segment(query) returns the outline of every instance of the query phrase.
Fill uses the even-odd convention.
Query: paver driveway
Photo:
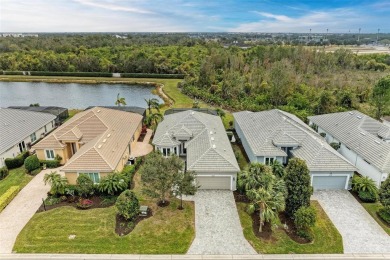
[[[234,254],[238,255],[247,254],[256,254],[255,250],[250,245],[244,237],[233,195],[231,191],[213,190],[201,190],[192,198],[195,202],[195,222],[196,236],[187,254],[211,254],[215,255],[220,254]]]
[[[390,253],[390,237],[366,211],[348,191],[343,190],[343,191],[315,191],[313,198],[317,199],[340,233],[342,235],[344,247],[344,253]]]
[[[57,169],[48,169],[42,171],[29,182],[0,214],[0,254],[11,253],[17,237],[20,232],[39,208],[42,203],[42,198],[46,198],[47,193],[50,189],[50,185],[45,185],[43,181],[44,174],[59,170]]]

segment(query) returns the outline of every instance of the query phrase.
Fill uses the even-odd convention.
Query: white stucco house
[[[326,189],[348,189],[350,181],[356,168],[331,147],[322,137],[297,117],[289,113],[275,109],[270,111],[255,112],[245,111],[233,113],[234,119],[234,127],[251,162],[256,162],[266,164],[270,164],[276,160],[286,165],[291,157],[297,157],[305,160],[310,171],[311,179],[311,184],[315,190]]]
[[[341,147],[337,150],[341,154],[356,167],[361,175],[370,177],[375,181],[378,186],[386,179],[390,171],[390,127],[358,111],[355,110],[346,112],[334,113],[309,117],[309,124],[318,127],[318,133],[324,133],[327,143],[338,143]]]
[[[152,142],[156,150],[160,151],[165,156],[175,154],[185,159],[187,170],[195,172],[197,181],[201,189],[219,189],[236,190],[236,186],[237,174],[240,170],[229,140],[220,117],[211,114],[190,110],[170,114],[165,116],[163,121],[159,123]]]
[[[6,158],[13,158],[25,150],[29,150],[31,146],[55,127],[55,122],[56,116],[46,113],[29,111],[17,109],[4,108],[0,108],[0,167],[5,166],[4,162]]]

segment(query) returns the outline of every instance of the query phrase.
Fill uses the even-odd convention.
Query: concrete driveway
[[[215,190],[199,190],[192,200],[195,200],[195,224],[196,236],[187,254],[191,254],[226,255],[231,254],[240,255],[256,254],[255,250],[250,245],[244,237],[233,195],[231,191]]]
[[[342,190],[332,191],[315,191],[312,199],[317,199],[342,236],[344,248],[344,253],[390,253],[390,237],[367,212],[353,196],[348,191]]]

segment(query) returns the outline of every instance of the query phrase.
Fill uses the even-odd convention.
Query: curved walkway
[[[153,151],[153,147],[149,142],[153,133],[154,132],[150,129],[147,129],[147,133],[146,133],[144,138],[142,142],[136,142],[134,146],[132,149],[130,157],[135,157],[133,158],[144,156],[148,154]]]
[[[195,202],[195,224],[196,236],[187,254],[196,255],[250,255],[257,254],[244,237],[236,206],[233,194],[231,191],[219,190],[200,190],[192,198]]]
[[[47,193],[50,189],[50,186],[44,184],[43,179],[44,175],[53,171],[58,171],[58,167],[57,169],[48,169],[42,171],[29,182],[0,214],[0,254],[12,253],[12,250],[17,237],[21,231],[38,209],[42,203],[42,198],[46,198]]]

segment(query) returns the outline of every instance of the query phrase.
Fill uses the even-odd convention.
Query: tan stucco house
[[[121,171],[126,163],[133,148],[141,132],[143,117],[139,114],[122,111],[100,107],[95,107],[77,114],[54,131],[33,147],[37,155],[40,160],[54,160],[58,154],[62,159],[60,163],[64,165],[62,169],[70,184],[75,184],[79,173],[87,174],[97,183],[108,174],[115,171]]]

